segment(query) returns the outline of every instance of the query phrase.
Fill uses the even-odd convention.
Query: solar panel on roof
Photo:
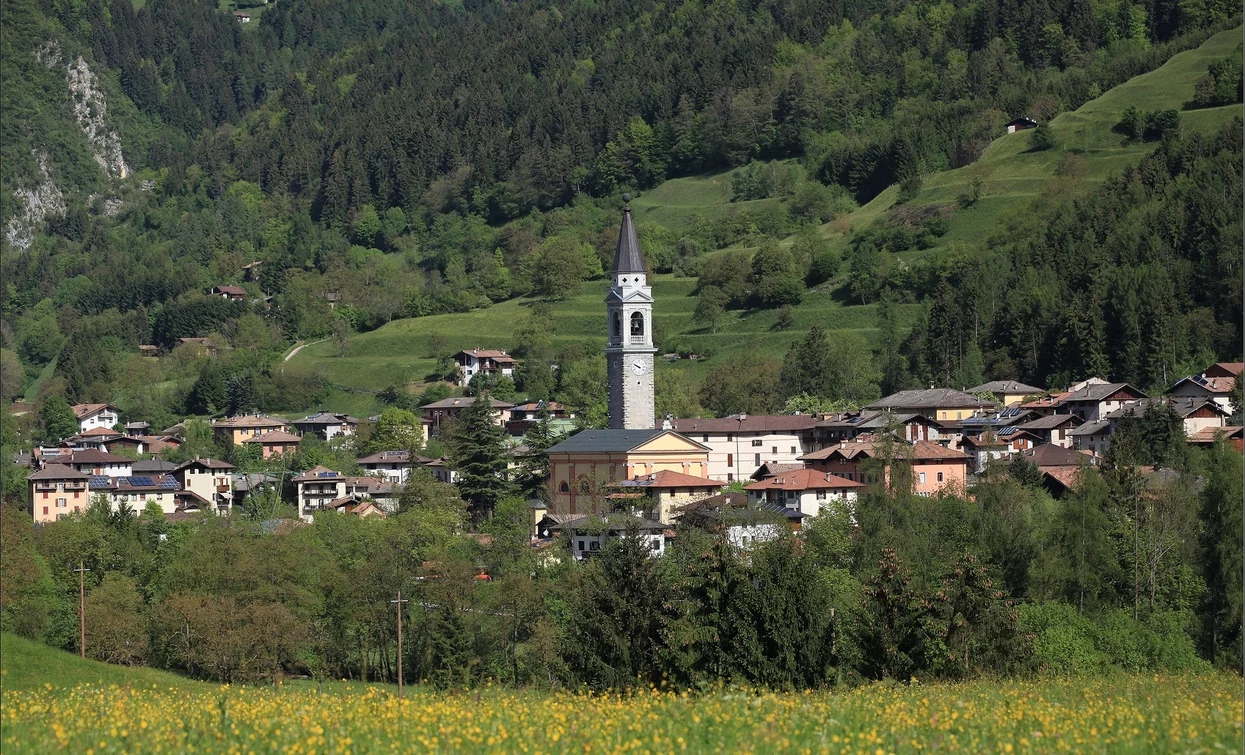
[[[90,484],[91,487],[103,487],[109,485],[109,477],[102,475],[93,475]]]
[[[331,471],[327,472],[322,472],[318,474],[318,477],[323,478],[331,478],[337,476],[337,472]]]
[[[154,485],[152,478],[144,476],[142,477],[136,477],[132,476],[128,478],[129,485],[136,487],[150,487]]]
[[[159,487],[163,489],[176,489],[179,487],[176,479],[172,477],[161,480]]]
[[[999,436],[1008,436],[1017,432],[1018,428],[1012,426],[1008,426],[1000,429],[997,434]]]
[[[1020,407],[1010,407],[1003,411],[1000,415],[1000,417],[1012,417],[1016,416],[1021,413]]]

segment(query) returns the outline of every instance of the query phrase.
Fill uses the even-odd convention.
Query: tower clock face
[[[645,365],[643,361],[639,360],[635,360],[630,367],[635,375],[642,375],[645,371]]]

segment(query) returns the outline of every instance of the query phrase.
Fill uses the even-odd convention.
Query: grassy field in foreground
[[[5,752],[67,752],[91,754],[118,752],[281,753],[444,752],[537,753],[781,752],[884,753],[937,751],[982,753],[1126,752],[1131,753],[1242,751],[1242,708],[1240,677],[1225,675],[1112,675],[1108,677],[921,685],[876,684],[846,691],[770,693],[728,689],[700,695],[650,690],[627,696],[492,690],[452,693],[416,691],[399,701],[391,689],[358,685],[231,687],[192,682],[146,670],[112,669],[109,675],[70,655],[25,643],[4,650],[0,747]],[[21,668],[26,654],[47,668],[45,685]]]
[[[884,753],[937,751],[970,752],[1241,752],[1243,703],[1240,678],[1233,675],[1110,675],[1106,677],[918,685],[877,684],[838,692],[769,693],[729,689],[701,695],[650,690],[627,696],[495,690],[454,693],[413,690],[400,702],[390,687],[343,683],[297,683],[265,688],[212,685],[157,671],[108,666],[7,634],[0,640],[0,748],[5,752],[258,752],[306,753],[396,751],[531,753],[578,752],[783,752]]]

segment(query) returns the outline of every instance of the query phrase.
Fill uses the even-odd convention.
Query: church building
[[[708,479],[709,447],[677,433],[657,428],[654,391],[653,298],[629,208],[630,195],[624,195],[624,211],[605,304],[607,313],[608,429],[583,431],[548,449],[550,468],[549,489],[553,511],[560,514],[600,513],[616,483],[664,471]]]

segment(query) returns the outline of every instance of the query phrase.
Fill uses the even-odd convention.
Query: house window
[[[727,455],[727,467],[734,467],[733,454],[729,453]]]
[[[751,445],[754,447],[761,447],[763,443],[764,442],[760,439],[755,439],[751,441]]]
[[[49,512],[49,507],[45,506],[41,508],[43,508],[43,515],[47,516]]]
[[[67,498],[56,498],[56,506],[59,508],[67,507]]]
[[[733,442],[733,433],[727,433],[726,437],[726,441],[729,442]]]
[[[728,472],[727,475],[727,480],[728,482],[732,482],[734,481],[734,477],[733,473]]]
[[[777,446],[773,446],[772,449],[772,453],[775,455],[779,454],[778,453],[778,448]]]
[[[758,454],[754,454],[755,466],[760,466],[761,464],[761,453],[756,453]]]
[[[652,550],[656,551],[660,550],[661,546],[661,542],[658,538],[653,538],[651,542],[651,546]]]
[[[583,540],[579,540],[578,543],[578,548],[581,552],[584,551],[585,547],[585,541]]]
[[[704,443],[708,443],[710,439],[710,438],[709,434],[705,433],[707,434],[703,434],[703,441]]]
[[[816,493],[816,500],[824,500],[826,497],[826,490],[818,490]]]
[[[57,493],[61,493],[65,492],[65,483],[61,482],[57,482]]]
[[[926,473],[921,471],[918,475],[919,483],[924,485],[926,481]]]
[[[790,453],[794,456],[797,452],[797,448],[793,445],[790,450]]]
[[[944,481],[944,473],[942,472],[937,472],[936,474],[936,478],[937,482],[941,482],[940,483]]]
[[[599,542],[594,540],[589,545],[589,550],[594,552],[599,550]]]

